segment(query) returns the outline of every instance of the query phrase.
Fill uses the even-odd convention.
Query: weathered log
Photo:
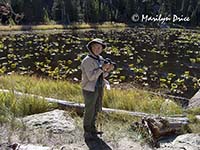
[[[170,120],[164,119],[160,117],[153,118],[151,117],[143,117],[140,122],[133,122],[131,125],[132,129],[140,134],[142,134],[148,141],[153,146],[158,146],[158,141],[162,138],[166,138],[172,136],[179,135],[185,132],[186,131],[190,131],[188,124],[182,124],[184,123],[177,121],[179,122],[171,122]],[[183,130],[184,128],[185,130],[185,131]]]
[[[5,90],[0,89],[0,92],[6,92],[4,93],[13,92],[15,95],[20,96],[28,96],[35,97],[37,98],[46,100],[51,103],[55,103],[59,105],[61,108],[66,109],[73,109],[80,114],[82,114],[84,110],[85,105],[81,103],[77,103],[69,101],[63,100],[52,98],[45,97],[32,94],[29,94],[15,91]],[[157,117],[162,117],[156,114],[150,114],[142,112],[136,112],[124,110],[108,108],[103,108],[102,111],[106,113],[115,113],[128,114],[132,116],[139,117],[152,117],[156,118]],[[189,123],[189,119],[187,117],[183,116],[176,116],[166,117],[162,116],[163,119],[166,119],[170,121],[170,122],[174,122],[183,124],[187,124]]]

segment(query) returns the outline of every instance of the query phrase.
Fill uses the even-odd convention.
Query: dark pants
[[[98,112],[102,111],[102,102],[103,92],[103,88],[101,87],[97,87],[94,92],[84,90],[82,91],[83,93],[85,105],[84,114],[84,118],[83,123],[84,131],[87,132],[96,132],[96,128],[95,124],[97,117]]]

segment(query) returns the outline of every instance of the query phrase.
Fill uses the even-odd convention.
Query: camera
[[[115,70],[116,68],[117,67],[115,62],[113,62],[110,58],[106,58],[102,61],[104,61],[104,64],[112,64],[114,67]]]

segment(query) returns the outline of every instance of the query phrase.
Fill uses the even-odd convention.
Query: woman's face
[[[92,52],[96,55],[99,55],[103,50],[103,46],[102,45],[97,43],[93,43],[91,46],[91,48]]]

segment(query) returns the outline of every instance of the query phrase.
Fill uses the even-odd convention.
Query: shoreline
[[[130,25],[122,23],[116,23],[110,22],[112,23],[95,24],[88,24],[84,23],[80,24],[76,23],[68,25],[57,24],[53,25],[17,25],[13,26],[7,25],[3,26],[5,25],[0,25],[0,31],[23,31],[40,30],[44,30],[59,29],[57,30],[66,29],[84,29],[97,28],[95,29],[104,28],[123,28],[130,27]]]
[[[170,29],[175,30],[173,29],[180,30],[198,31],[199,31],[200,28],[199,27],[193,28],[176,28],[172,27],[168,28],[162,28],[143,26],[145,27],[139,26],[142,24],[129,24],[121,23],[109,22],[105,22],[101,24],[97,23],[77,23],[66,25],[62,24],[44,25],[46,24],[40,25],[13,25],[15,26],[7,25],[0,25],[0,31],[27,31],[44,30],[69,30],[86,29],[106,29],[117,28],[119,29],[130,28],[134,27],[138,29],[146,29],[144,28],[153,29],[158,29],[163,30]]]

